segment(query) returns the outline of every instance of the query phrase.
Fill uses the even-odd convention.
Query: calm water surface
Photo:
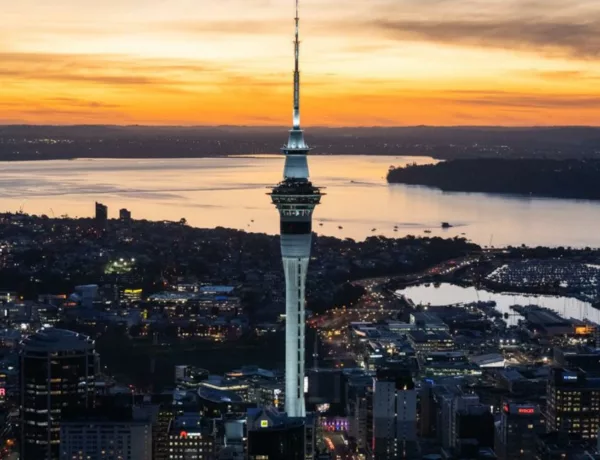
[[[223,226],[273,234],[278,232],[278,216],[266,193],[266,187],[279,181],[283,170],[283,156],[176,159],[120,160],[114,159],[2,163],[0,170],[0,210],[16,212],[22,205],[25,213],[90,217],[94,211],[94,200],[109,205],[109,217],[117,217],[119,208],[130,208],[134,217],[155,220],[178,220],[185,217],[191,225],[202,227]],[[414,162],[421,164],[436,162],[430,157],[316,156],[310,158],[311,176],[316,185],[327,187],[323,203],[315,212],[315,230],[319,233],[345,238],[363,239],[370,235],[403,236],[408,234],[423,235],[426,229],[433,235],[451,237],[463,234],[480,245],[552,245],[600,247],[600,204],[595,202],[507,197],[481,194],[444,193],[430,188],[387,184],[384,178],[390,165],[401,165]],[[454,228],[442,230],[439,224],[444,221],[454,224]]]
[[[444,283],[438,287],[421,285],[407,288],[397,292],[417,304],[437,306],[470,303],[480,301],[495,301],[497,310],[503,314],[507,313],[511,316],[506,320],[509,325],[515,325],[521,317],[509,308],[514,305],[535,305],[551,309],[564,318],[587,319],[600,324],[600,310],[593,308],[589,303],[566,297],[495,293],[470,287],[465,287]]]

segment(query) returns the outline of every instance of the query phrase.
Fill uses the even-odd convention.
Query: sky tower
[[[281,248],[286,287],[286,331],[285,410],[290,417],[305,417],[304,390],[305,362],[305,283],[311,248],[312,224],[312,214],[315,206],[319,204],[322,196],[321,190],[310,183],[307,158],[310,149],[305,142],[303,132],[300,127],[299,21],[298,0],[296,0],[295,33],[294,47],[295,57],[293,111],[293,126],[289,133],[288,143],[281,149],[285,157],[283,181],[276,185],[270,194],[272,199],[280,214],[280,234]]]

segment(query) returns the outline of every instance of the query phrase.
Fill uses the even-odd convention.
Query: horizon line
[[[40,124],[26,123],[0,123],[0,128],[15,127],[45,127],[68,128],[102,127],[125,128],[183,128],[187,129],[202,128],[232,128],[279,129],[290,130],[289,126],[283,125],[255,125],[233,124],[223,124],[207,125],[199,124],[195,125],[159,124],[104,124],[100,123],[96,124],[66,124],[44,123]],[[439,125],[415,124],[417,125],[342,125],[338,126],[316,125],[305,125],[304,129],[308,128],[327,129],[393,129],[422,128],[449,128],[462,129],[469,128],[484,129],[488,128],[503,129],[546,129],[569,128],[583,128],[600,129],[600,124],[596,125],[565,124],[551,125]]]

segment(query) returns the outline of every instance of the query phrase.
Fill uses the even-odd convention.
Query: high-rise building
[[[372,447],[373,418],[373,378],[363,373],[357,374],[344,375],[347,380],[345,392],[346,396],[346,412],[348,415],[348,435],[353,444],[359,451],[363,452]]]
[[[95,204],[95,218],[96,224],[99,229],[105,229],[107,225],[108,217],[108,210],[107,206],[101,203],[97,202]]]
[[[159,405],[159,410],[156,418],[153,424],[153,432],[152,436],[153,440],[152,453],[153,455],[152,460],[169,460],[169,429],[171,422],[175,417],[176,413],[173,404],[169,404],[165,402]]]
[[[248,411],[247,423],[248,435],[248,446],[247,451],[249,460],[305,460],[306,444],[305,419],[297,417],[291,418],[271,407],[260,409],[252,409]]]
[[[390,459],[403,458],[404,452],[411,449],[417,438],[417,391],[411,373],[406,369],[390,369],[386,368],[378,370],[373,383],[373,451],[376,458],[385,458]]]
[[[547,388],[547,415],[546,423],[548,432],[557,431],[579,436],[585,440],[597,439],[600,423],[600,378],[590,378],[583,370],[574,371],[561,368],[553,368],[550,373]]]
[[[310,149],[304,139],[303,131],[300,127],[299,25],[298,0],[296,0],[295,35],[294,105],[293,112],[293,126],[289,133],[288,143],[282,149],[285,159],[284,180],[274,187],[270,195],[280,214],[280,229],[281,247],[286,287],[286,368],[285,409],[290,417],[304,417],[306,413],[304,397],[305,343],[305,285],[311,248],[312,228],[312,216],[315,206],[320,203],[322,195],[321,190],[310,182],[307,159]]]
[[[494,448],[499,460],[526,459],[534,458],[537,447],[537,436],[542,430],[543,426],[542,421],[542,416],[539,407],[535,404],[528,404],[509,402],[503,404],[500,420],[495,429],[495,439]]]
[[[95,395],[95,371],[96,355],[93,341],[86,336],[62,329],[45,328],[23,340],[20,355],[20,410],[21,456],[22,460],[53,460],[59,458],[60,424],[64,410],[76,408],[89,408],[94,405]]]
[[[124,209],[120,209],[119,214],[119,219],[124,222],[127,222],[131,220],[131,211],[128,210],[128,209],[122,208]]]
[[[337,368],[318,368],[307,371],[308,383],[308,390],[307,399],[309,404],[324,404],[337,405],[342,404],[343,400],[344,384],[342,376],[342,370]]]

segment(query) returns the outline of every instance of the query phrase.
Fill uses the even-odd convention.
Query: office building
[[[22,342],[20,354],[20,414],[21,460],[53,460],[59,458],[60,426],[63,411],[68,409],[93,407],[95,398],[95,370],[96,356],[93,341],[87,337],[70,331],[51,328],[45,328],[30,336]]]
[[[95,301],[99,299],[99,289],[98,285],[80,285],[75,287],[75,293],[69,298],[78,303],[82,307],[91,309]]]
[[[277,380],[265,380],[254,383],[253,393],[253,398],[251,398],[257,405],[259,407],[273,406],[280,411],[284,411],[285,393],[285,383]]]
[[[454,452],[462,452],[466,446],[475,446],[478,450],[483,449],[493,449],[494,445],[494,436],[495,432],[494,417],[490,410],[490,406],[478,403],[469,405],[463,409],[456,412],[455,417],[455,430],[453,434],[454,438]]]
[[[419,369],[420,375],[424,377],[436,378],[454,376],[481,375],[482,373],[478,366],[469,361],[464,351],[447,351],[445,352],[438,352],[424,353],[420,354],[417,361]]]
[[[131,212],[128,210],[124,208],[119,210],[119,219],[123,222],[129,222],[131,219]]]
[[[598,448],[594,444],[576,437],[569,437],[568,433],[560,432],[541,433],[537,438],[536,447],[535,460],[599,460],[600,456]]]
[[[542,415],[539,406],[532,404],[517,403],[508,401],[503,404],[500,421],[497,424],[495,430],[495,439],[494,448],[499,460],[526,459],[534,458],[536,450],[537,436],[543,430]]]
[[[431,353],[434,352],[442,352],[453,351],[455,348],[455,344],[453,338],[447,332],[441,331],[432,331],[414,330],[408,334],[409,341],[415,351],[418,355]]]
[[[108,220],[108,207],[101,203],[97,202],[95,204],[95,219],[96,225],[98,229],[106,229]]]
[[[307,372],[308,380],[308,391],[307,398],[309,403],[314,404],[328,404],[332,405],[341,404],[343,399],[343,389],[342,369],[333,368],[312,369]]]
[[[289,133],[288,144],[281,150],[285,156],[284,178],[282,182],[275,186],[270,195],[280,214],[280,240],[286,287],[286,329],[285,410],[290,417],[304,417],[306,413],[304,397],[305,359],[305,284],[311,248],[313,210],[320,202],[322,194],[319,188],[314,186],[309,180],[307,156],[310,150],[305,141],[303,132],[300,126],[299,22],[298,7],[298,0],[296,0],[294,93],[293,126]]]
[[[373,380],[370,376],[364,375],[349,375],[346,387],[346,412],[348,415],[348,435],[359,450],[364,451],[371,448],[372,443],[373,423]]]
[[[164,403],[159,405],[159,410],[156,418],[153,424],[153,432],[152,436],[153,442],[152,450],[153,454],[153,460],[169,460],[169,427],[176,414],[175,408],[172,404]]]
[[[152,458],[152,423],[146,413],[138,414],[135,410],[133,415],[130,410],[128,416],[122,417],[82,417],[78,419],[63,421],[60,428],[60,460],[67,460],[78,459],[93,460],[117,459],[124,460],[147,460]]]
[[[557,431],[579,436],[586,441],[598,438],[598,431],[600,427],[600,378],[591,378],[583,371],[579,370],[575,371],[562,368],[553,368],[550,373],[547,388],[547,432]]]
[[[306,452],[306,441],[305,422],[304,418],[294,417],[289,417],[273,408],[249,409],[247,417],[248,441],[248,460],[305,460]]]
[[[417,439],[417,393],[411,373],[405,369],[380,369],[374,378],[373,387],[373,451],[376,458],[387,458],[391,459],[400,458],[411,446]]]
[[[169,428],[169,460],[185,459],[204,460],[212,460],[215,458],[216,446],[216,426],[212,420],[193,414],[184,414],[173,419]]]
[[[457,384],[437,385],[432,381],[425,381],[421,389],[420,400],[419,434],[423,438],[435,439],[442,448],[444,454],[443,458],[460,459],[497,458],[493,452],[494,440],[494,418],[489,405],[482,404],[476,394],[466,393]]]
[[[448,332],[449,328],[442,320],[439,316],[434,313],[426,312],[414,312],[410,314],[410,325],[414,326],[414,327],[424,331],[443,332]]]
[[[219,453],[219,458],[225,460],[232,460],[245,459],[246,439],[246,418],[232,417],[234,418],[227,418],[223,420],[223,430],[224,434],[223,439],[223,446]]]

